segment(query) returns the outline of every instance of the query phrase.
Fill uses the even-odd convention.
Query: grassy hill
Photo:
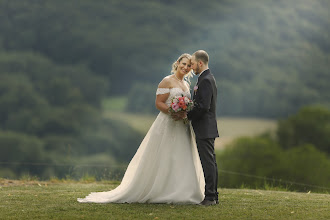
[[[330,219],[330,194],[299,193],[278,191],[271,191],[239,189],[220,189],[219,205],[210,207],[202,207],[194,205],[150,204],[82,204],[77,202],[76,199],[85,196],[91,192],[111,190],[119,184],[115,182],[94,182],[90,183],[78,182],[49,182],[27,181],[11,181],[0,179],[0,219],[190,219],[290,219]]]

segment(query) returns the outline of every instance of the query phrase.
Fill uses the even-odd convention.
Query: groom
[[[215,137],[219,137],[218,133],[216,117],[216,109],[217,91],[216,82],[208,67],[209,57],[207,53],[202,50],[198,50],[192,55],[191,62],[191,66],[195,74],[198,75],[198,80],[193,92],[194,106],[193,110],[188,113],[187,118],[192,121],[192,125],[196,136],[196,142],[204,173],[205,183],[205,198],[199,205],[213,205],[218,204],[218,196],[217,187],[218,173],[216,160],[216,156],[214,150]]]

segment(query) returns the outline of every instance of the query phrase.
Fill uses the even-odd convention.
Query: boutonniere
[[[196,96],[196,93],[198,89],[198,85],[197,85],[195,86],[194,87],[194,93]]]

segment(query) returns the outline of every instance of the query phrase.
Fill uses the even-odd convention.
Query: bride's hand
[[[172,113],[171,116],[175,121],[181,120],[187,117],[187,112],[183,111],[180,112]]]

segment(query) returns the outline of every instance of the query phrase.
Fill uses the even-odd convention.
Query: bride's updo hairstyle
[[[183,58],[188,58],[186,59],[191,60],[191,55],[187,53],[182,54],[172,65],[172,68],[171,73],[173,73],[174,74],[177,70],[178,66],[178,62],[180,63]],[[192,70],[188,72],[184,77],[184,78],[190,85],[190,78],[192,78],[193,77]]]

